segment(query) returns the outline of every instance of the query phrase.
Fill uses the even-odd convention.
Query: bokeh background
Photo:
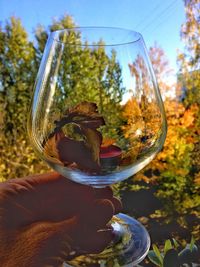
[[[147,45],[165,105],[168,123],[168,133],[164,148],[154,161],[143,170],[125,182],[114,185],[114,190],[122,199],[125,211],[141,221],[148,229],[153,243],[158,245],[162,250],[165,240],[175,238],[183,247],[194,236],[198,246],[200,237],[200,0],[168,0],[164,1],[156,0],[124,0],[105,0],[97,1],[84,0],[34,1],[0,0],[0,145],[0,181],[3,182],[9,179],[26,176],[32,173],[42,173],[48,170],[47,165],[40,160],[34,153],[27,137],[26,127],[27,113],[30,103],[34,82],[47,38],[50,31],[63,28],[77,26],[111,26],[132,29],[142,33]],[[131,114],[131,102],[126,109],[127,119]],[[152,266],[146,259],[141,266]]]

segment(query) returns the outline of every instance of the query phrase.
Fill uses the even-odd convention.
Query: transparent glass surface
[[[91,267],[95,266],[104,267],[104,266],[109,267],[123,267],[131,267],[135,266],[143,260],[146,256],[149,250],[150,246],[150,239],[148,234],[145,228],[136,220],[126,215],[120,213],[119,215],[113,217],[111,225],[115,234],[116,234],[118,241],[114,242],[107,247],[102,253],[98,254],[81,255],[65,263],[62,267],[67,267],[72,266],[76,267],[85,266]]]
[[[126,179],[140,170],[152,160],[162,147],[166,136],[166,118],[160,93],[142,36],[138,32],[115,28],[94,28],[78,28],[68,29],[52,32],[48,39],[35,84],[35,91],[31,110],[28,122],[28,132],[34,148],[40,157],[48,163],[52,168],[73,181],[80,183],[98,187],[106,186]]]
[[[104,187],[128,178],[140,170],[151,161],[163,146],[166,136],[166,119],[162,101],[159,90],[142,36],[138,32],[115,28],[91,28],[77,28],[61,30],[51,33],[48,39],[35,83],[35,90],[28,122],[28,134],[35,150],[41,158],[45,161],[55,170],[67,178],[76,182],[96,187]],[[104,267],[117,266],[132,266],[142,261],[147,254],[150,246],[150,238],[145,228],[133,218],[123,214],[115,215],[109,224],[113,231],[114,238],[108,247],[98,254],[82,255],[72,259],[64,266],[100,266]]]

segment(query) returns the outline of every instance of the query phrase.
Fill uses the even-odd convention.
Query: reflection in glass
[[[114,28],[74,28],[54,32],[50,34],[39,70],[35,86],[35,92],[29,119],[29,135],[35,149],[41,158],[47,162],[51,167],[66,177],[76,182],[98,187],[110,185],[128,178],[140,170],[152,160],[162,147],[166,136],[166,120],[162,100],[146,50],[142,36],[136,32]],[[149,243],[147,233],[144,239],[146,248],[145,252],[139,253],[137,259],[128,256],[127,261],[132,263],[142,259],[148,249]],[[131,237],[129,242],[133,241],[132,229],[129,225],[131,219],[121,216],[118,220],[125,220]]]

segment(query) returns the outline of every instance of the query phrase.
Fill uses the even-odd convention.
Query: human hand
[[[112,230],[107,224],[114,214],[119,212],[121,208],[121,204],[118,199],[114,198],[110,188],[97,189],[87,186],[75,183],[65,178],[56,172],[40,175],[36,175],[24,178],[10,180],[4,183],[0,184],[0,265],[6,267],[30,267],[59,266],[65,261],[77,255],[88,253],[99,253],[108,245],[112,238]]]

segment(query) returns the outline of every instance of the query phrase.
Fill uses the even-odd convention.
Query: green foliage
[[[1,68],[0,77],[1,83],[0,98],[1,128],[2,130],[0,134],[0,153],[1,161],[0,166],[1,180],[3,180],[29,174],[36,171],[40,172],[40,169],[34,167],[38,161],[31,148],[27,139],[26,130],[26,120],[27,112],[30,102],[30,97],[35,74],[34,65],[35,51],[32,43],[28,41],[28,36],[19,19],[11,17],[9,21],[5,23],[5,27],[0,29],[0,52],[1,50],[0,59],[0,70]]]
[[[59,70],[58,76],[60,93],[60,98],[59,108],[64,110],[68,107],[72,107],[80,102],[85,101],[96,103],[100,112],[106,120],[106,126],[101,127],[104,135],[110,138],[117,139],[120,130],[121,120],[120,116],[121,112],[120,102],[122,98],[122,94],[124,89],[121,85],[121,70],[118,63],[116,61],[116,54],[113,50],[110,57],[107,57],[103,43],[100,41],[102,45],[95,49],[91,49],[87,44],[74,48],[74,46],[69,47],[65,47],[62,58],[62,64]],[[72,36],[78,40],[72,40],[75,42],[80,42],[80,36]],[[63,96],[67,96],[67,98],[61,97]]]
[[[152,163],[134,177],[134,180],[142,180],[149,183],[153,183],[156,187],[156,196],[163,201],[163,209],[156,212],[152,217],[160,217],[165,216],[168,220],[177,217],[177,219],[182,225],[187,226],[185,219],[187,215],[191,214],[199,216],[200,198],[200,130],[200,76],[199,65],[200,61],[199,52],[199,42],[200,30],[198,20],[198,0],[193,0],[189,1],[184,1],[186,13],[186,22],[182,25],[181,34],[182,39],[185,45],[185,50],[177,56],[180,69],[178,77],[177,93],[179,97],[178,99],[165,99],[165,107],[167,115],[168,131],[166,142],[162,151]],[[166,78],[168,70],[162,62],[161,58],[164,54],[155,47],[150,49],[153,65],[157,75],[160,88],[167,88],[160,78],[163,74]],[[199,237],[199,229],[197,226],[195,232]],[[150,177],[145,173],[151,173]]]
[[[2,53],[1,54],[1,59],[0,64],[1,70],[0,76],[2,87],[2,89],[0,93],[1,109],[4,115],[4,123],[3,128],[5,135],[9,138],[14,138],[14,131],[18,128],[18,133],[23,134],[25,127],[24,113],[26,113],[30,98],[30,94],[31,90],[30,86],[33,81],[32,70],[32,66],[34,58],[34,52],[33,45],[28,41],[26,32],[22,26],[20,20],[13,17],[11,19],[6,25],[4,30],[1,30],[1,34],[3,37],[0,44]]]
[[[10,20],[5,23],[5,26],[0,28],[0,81],[0,109],[1,117],[0,122],[2,130],[0,134],[0,155],[1,159],[0,168],[0,177],[1,181],[11,178],[26,176],[32,173],[40,173],[49,170],[45,163],[41,162],[34,153],[27,137],[26,129],[27,113],[29,109],[32,90],[38,67],[47,38],[48,32],[44,30],[44,27],[40,26],[35,31],[36,40],[35,44],[28,40],[28,36],[19,19],[11,16]],[[68,24],[68,26],[74,26],[71,17],[66,16],[61,19],[61,24]],[[58,21],[50,27],[58,27]]]
[[[184,1],[186,14],[186,20],[181,29],[181,37],[185,45],[185,49],[178,57],[178,61],[180,68],[178,79],[177,94],[182,97],[175,101],[165,101],[165,107],[167,115],[168,127],[168,134],[163,151],[159,154],[157,158],[148,168],[158,172],[157,177],[152,177],[153,182],[157,184],[157,196],[164,201],[164,207],[160,214],[162,217],[164,215],[172,218],[177,215],[179,221],[184,225],[184,216],[188,214],[194,214],[199,215],[200,199],[199,191],[200,189],[200,134],[200,101],[200,76],[199,65],[200,61],[199,52],[199,42],[200,30],[198,20],[198,0],[193,0],[189,1]]]
[[[179,103],[176,101],[165,102],[168,125],[168,133],[164,148],[158,155],[156,159],[142,172],[136,175],[136,179],[141,179],[150,183],[153,183],[156,190],[155,194],[158,199],[162,201],[163,205],[162,210],[157,210],[150,216],[153,218],[158,218],[165,217],[168,222],[175,219],[183,226],[187,228],[188,224],[186,217],[190,214],[198,216],[199,214],[200,199],[199,190],[200,189],[197,177],[199,172],[198,168],[199,162],[199,156],[195,151],[195,147],[197,140],[193,131],[196,127],[197,121],[197,110],[192,107],[190,109],[186,109],[183,104]],[[194,227],[194,229],[190,229],[198,238],[199,232],[198,227]],[[145,174],[150,172],[151,173],[150,177],[145,176]]]
[[[133,178],[134,182],[127,181],[113,186],[118,195],[125,189],[136,191],[146,187],[143,182],[142,188],[135,181],[140,180],[154,184],[157,190],[155,195],[164,202],[163,210],[155,212],[154,217],[165,216],[169,219],[176,215],[181,224],[185,224],[183,217],[187,214],[199,215],[200,198],[199,194],[200,178],[200,107],[199,103],[200,73],[197,67],[199,63],[199,48],[196,33],[199,29],[193,7],[197,0],[191,1],[185,1],[187,9],[187,18],[182,35],[185,42],[185,51],[179,55],[180,73],[178,78],[182,97],[178,100],[166,99],[165,104],[168,123],[168,136],[163,150],[151,164]],[[35,78],[49,32],[53,30],[76,26],[71,16],[65,15],[58,20],[54,20],[50,26],[46,27],[39,25],[35,31],[35,42],[30,42],[26,32],[19,19],[12,17],[0,29],[0,124],[1,128],[0,139],[0,182],[10,178],[21,177],[33,173],[45,172],[48,168],[33,152],[26,133],[26,119]],[[86,44],[80,48],[76,57],[72,48],[65,49],[63,59],[65,63],[59,71],[59,79],[64,82],[60,85],[60,106],[64,110],[68,104],[62,100],[62,96],[68,95],[72,105],[77,103],[84,96],[86,100],[97,103],[103,115],[108,118],[107,128],[102,128],[102,132],[108,137],[120,141],[122,134],[120,126],[122,118],[119,104],[124,90],[121,79],[121,70],[116,58],[116,54],[113,50],[110,57],[106,55],[102,39],[102,47],[91,51]],[[158,76],[161,88],[169,89],[162,78],[169,69],[165,69],[166,62],[163,51],[156,45],[150,49],[152,60]],[[171,249],[177,250],[177,244],[166,241],[165,253]],[[69,37],[80,43],[80,34]],[[138,110],[129,108],[127,112],[131,118],[131,113]],[[196,227],[195,234],[199,237],[199,231]],[[156,261],[156,255],[154,250],[152,257]],[[193,33],[189,30],[192,26],[195,29]],[[152,175],[147,175],[149,170]],[[162,65],[156,67],[158,63]],[[171,258],[176,256],[167,256]],[[173,250],[170,255],[174,254]],[[185,91],[182,91],[183,86]]]
[[[178,267],[185,266],[185,264],[189,264],[194,263],[198,260],[198,249],[196,245],[195,246],[195,241],[193,237],[192,236],[191,242],[184,247],[186,248],[181,248],[178,243],[174,238],[172,243],[170,240],[166,240],[164,246],[164,251],[159,251],[158,247],[155,245],[153,245],[153,250],[149,250],[148,257],[151,262],[157,266],[162,267]]]
[[[27,34],[21,23],[20,19],[12,17],[6,22],[5,27],[0,28],[0,65],[1,69],[0,76],[0,111],[2,115],[0,122],[2,130],[0,135],[1,161],[0,168],[1,180],[27,175],[31,173],[45,172],[49,168],[37,158],[32,149],[27,138],[26,127],[27,113],[29,109],[33,85],[49,32],[66,28],[73,28],[75,24],[71,16],[65,15],[58,20],[54,20],[52,24],[46,28],[40,24],[35,31],[35,43],[29,41]],[[113,49],[109,57],[106,53],[103,41],[99,40],[102,45],[95,49],[88,48],[87,41],[83,46],[79,46],[77,49],[73,46],[66,46],[63,53],[61,66],[58,73],[58,83],[57,98],[59,103],[55,103],[55,112],[57,106],[63,111],[83,100],[96,103],[102,115],[107,118],[106,125],[102,127],[102,131],[105,137],[117,140],[120,140],[121,110],[120,102],[121,102],[123,90],[121,78],[121,70],[116,58],[116,54]],[[81,43],[81,34],[72,32],[67,38],[76,43]],[[67,103],[64,99],[68,99]]]
[[[53,31],[60,30],[66,28],[72,28],[76,26],[74,21],[72,17],[68,15],[64,15],[58,20],[53,20],[52,24],[47,27],[43,26],[44,25],[39,24],[34,31],[35,35],[36,43],[34,43],[34,44],[36,55],[35,61],[36,65],[36,71],[37,71],[43,54],[47,39],[50,32]]]
[[[178,57],[178,61],[180,68],[180,73],[179,78],[181,86],[185,87],[185,92],[184,101],[186,105],[190,105],[194,103],[200,104],[200,72],[199,68],[200,60],[200,49],[199,38],[200,34],[199,19],[199,0],[192,0],[188,1],[184,1],[185,6],[186,20],[183,24],[181,30],[181,37],[184,44],[184,51],[179,53]]]
[[[179,52],[178,61],[180,68],[178,79],[178,93],[183,104],[176,102],[176,111],[173,115],[169,108],[173,104],[171,103],[167,105],[168,118],[169,130],[167,144],[165,145],[166,153],[162,158],[166,167],[162,169],[159,180],[157,196],[160,198],[165,200],[165,208],[166,214],[173,213],[178,213],[183,216],[188,213],[199,214],[200,200],[199,192],[200,188],[200,163],[200,134],[199,130],[200,126],[200,76],[199,65],[200,61],[199,52],[200,47],[199,44],[200,29],[198,19],[198,0],[192,0],[190,1],[184,1],[186,16],[186,20],[181,29],[181,37],[185,45],[184,52],[180,53]],[[180,118],[177,122],[176,118]]]

